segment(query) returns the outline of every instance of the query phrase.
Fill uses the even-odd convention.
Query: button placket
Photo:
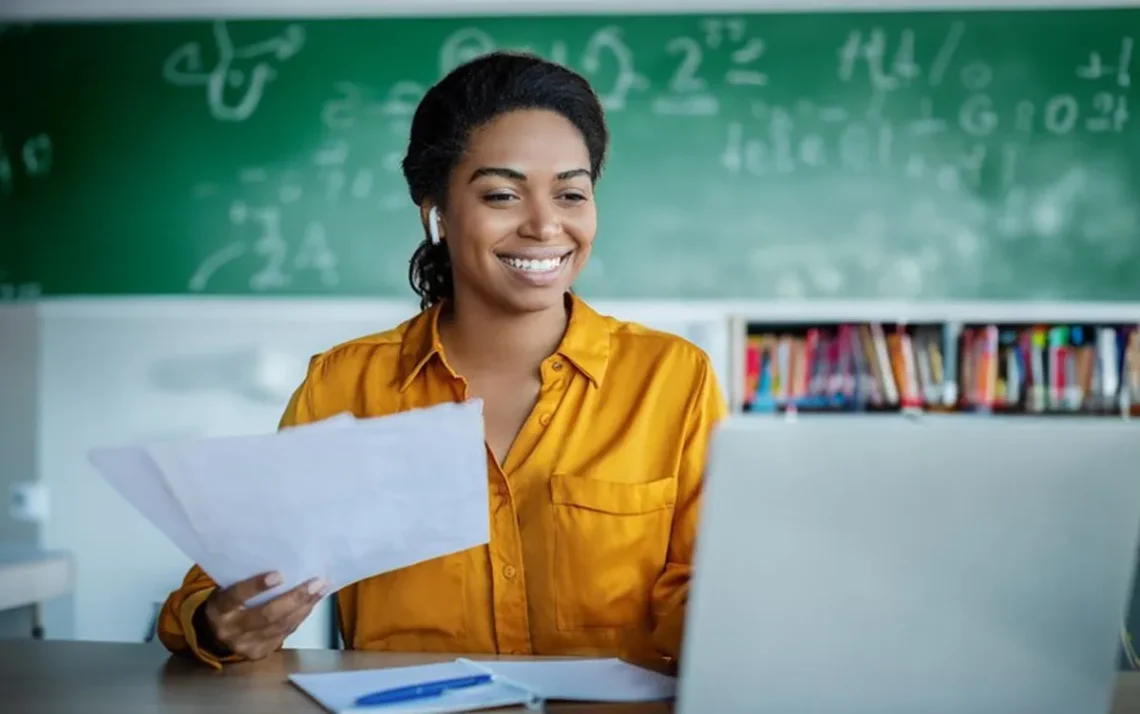
[[[564,369],[564,362],[560,359],[555,359],[548,363],[550,372],[554,372],[556,376],[549,373],[544,373],[544,395],[535,406],[535,410],[539,412],[538,421],[542,427],[548,427],[553,419],[553,410],[560,399],[559,391],[565,386],[565,377],[560,375]]]
[[[539,397],[510,450],[506,463],[503,467],[505,473],[512,474],[517,464],[525,462],[533,451],[538,447],[548,427],[552,424],[557,410],[568,389],[574,375],[568,374],[563,361],[545,361],[541,368],[542,385]],[[561,372],[564,376],[558,378],[554,377],[555,372]]]
[[[499,471],[496,491],[501,494],[501,507],[494,512],[492,547],[490,551],[493,583],[493,613],[498,651],[505,653],[527,653],[531,647],[528,614],[528,603],[523,574],[518,564],[521,551],[519,526],[515,505],[504,473]]]

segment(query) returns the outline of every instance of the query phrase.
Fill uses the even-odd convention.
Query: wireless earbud
[[[440,222],[438,208],[434,206],[429,210],[428,221],[428,227],[431,244],[436,245],[441,243]]]

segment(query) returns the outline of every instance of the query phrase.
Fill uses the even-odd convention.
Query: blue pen
[[[472,676],[442,680],[378,691],[364,695],[356,699],[354,705],[358,707],[368,707],[423,699],[441,696],[447,691],[487,684],[492,681],[492,676],[488,674],[481,674]]]

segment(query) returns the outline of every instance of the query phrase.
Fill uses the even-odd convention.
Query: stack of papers
[[[266,435],[213,438],[94,450],[88,456],[101,475],[128,501],[223,588],[263,572],[278,571],[284,583],[250,601],[254,605],[314,577],[324,577],[333,591],[367,577],[489,543],[488,490],[481,401],[474,400],[460,404],[445,404],[384,417],[359,420],[348,414]]]
[[[338,714],[370,712],[374,714],[444,714],[523,705],[538,709],[545,701],[644,702],[671,699],[675,697],[676,679],[614,659],[549,660],[543,661],[474,661],[461,658],[452,662],[386,669],[291,675],[290,681],[329,711]],[[458,681],[488,674],[486,683],[449,689],[433,685]],[[358,703],[362,697],[396,693],[389,703],[364,706]]]

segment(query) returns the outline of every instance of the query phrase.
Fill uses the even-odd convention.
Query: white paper
[[[209,562],[213,571],[232,583],[243,578],[233,575],[246,571],[239,559],[235,560],[225,551],[211,557],[204,548],[202,540],[191,525],[184,510],[171,492],[161,470],[144,447],[94,448],[89,453],[89,460],[115,490],[157,528],[167,536],[175,546],[195,563]],[[345,413],[323,420],[290,428],[318,430],[354,424],[355,419],[351,414]]]
[[[490,661],[477,663],[490,673],[521,686],[545,700],[613,702],[643,702],[668,699],[675,697],[676,685],[675,678],[627,663],[618,658],[604,659],[544,660],[538,661]]]
[[[201,541],[191,526],[184,511],[173,498],[159,469],[143,448],[114,448],[110,449],[94,449],[89,454],[89,460],[119,494],[171,540],[174,545],[196,563],[206,555]]]
[[[92,451],[90,460],[115,488],[223,587],[265,571],[282,572],[284,584],[250,601],[261,602],[312,577],[324,577],[335,590],[361,579],[489,542],[489,515],[481,401],[447,404],[373,419],[355,420],[348,415],[267,435],[204,439]]]
[[[291,675],[289,680],[332,713],[345,714],[352,712],[382,711],[394,714],[444,714],[525,704],[533,705],[545,700],[629,703],[673,699],[676,691],[676,679],[615,659],[584,659],[517,661],[474,661],[461,658],[453,662],[386,669]],[[490,684],[449,691],[438,697],[365,709],[353,709],[356,699],[369,693],[469,676],[478,672],[493,675]]]
[[[449,691],[437,697],[367,708],[354,708],[355,700],[366,694],[408,686],[480,674],[482,670],[460,661],[373,670],[348,671],[316,674],[294,674],[289,677],[290,681],[329,711],[338,714],[360,713],[411,714],[447,714],[528,704],[533,697],[526,692],[499,680],[488,684]]]

